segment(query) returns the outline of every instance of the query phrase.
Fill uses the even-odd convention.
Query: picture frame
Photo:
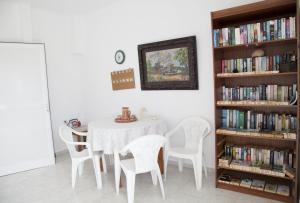
[[[190,36],[188,37],[180,38],[157,42],[145,44],[138,45],[139,67],[140,71],[141,89],[144,90],[195,90],[199,89],[198,84],[197,50],[196,47],[196,36]]]

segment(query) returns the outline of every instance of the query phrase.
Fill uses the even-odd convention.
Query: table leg
[[[121,170],[120,181],[119,188],[122,188],[122,172]]]
[[[100,156],[100,169],[102,173],[104,171],[103,166],[102,156],[101,158]]]
[[[163,173],[164,175],[164,161],[163,152],[163,148],[161,148],[158,155],[158,164],[162,175]]]

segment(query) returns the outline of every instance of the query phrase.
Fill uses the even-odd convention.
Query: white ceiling
[[[75,14],[79,14],[89,12],[91,11],[100,9],[113,3],[119,0],[0,0],[1,1],[7,1],[11,2],[13,1],[21,3],[30,3],[33,8],[39,8],[52,11],[66,13]]]

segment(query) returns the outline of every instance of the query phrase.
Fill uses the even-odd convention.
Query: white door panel
[[[4,43],[0,43],[0,176],[16,172],[48,165],[54,163],[54,157],[50,119],[48,100],[48,96],[44,44],[38,44]]]

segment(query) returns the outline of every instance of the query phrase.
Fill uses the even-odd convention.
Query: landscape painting
[[[141,83],[141,90],[193,90],[198,89],[198,80],[197,61],[196,38],[195,36],[169,40],[157,42],[146,44],[138,45],[138,50],[140,71]]]
[[[188,52],[188,47],[182,47],[180,48],[176,48],[156,51],[148,52],[146,54],[147,78],[149,82],[168,81],[189,81],[189,75]]]

